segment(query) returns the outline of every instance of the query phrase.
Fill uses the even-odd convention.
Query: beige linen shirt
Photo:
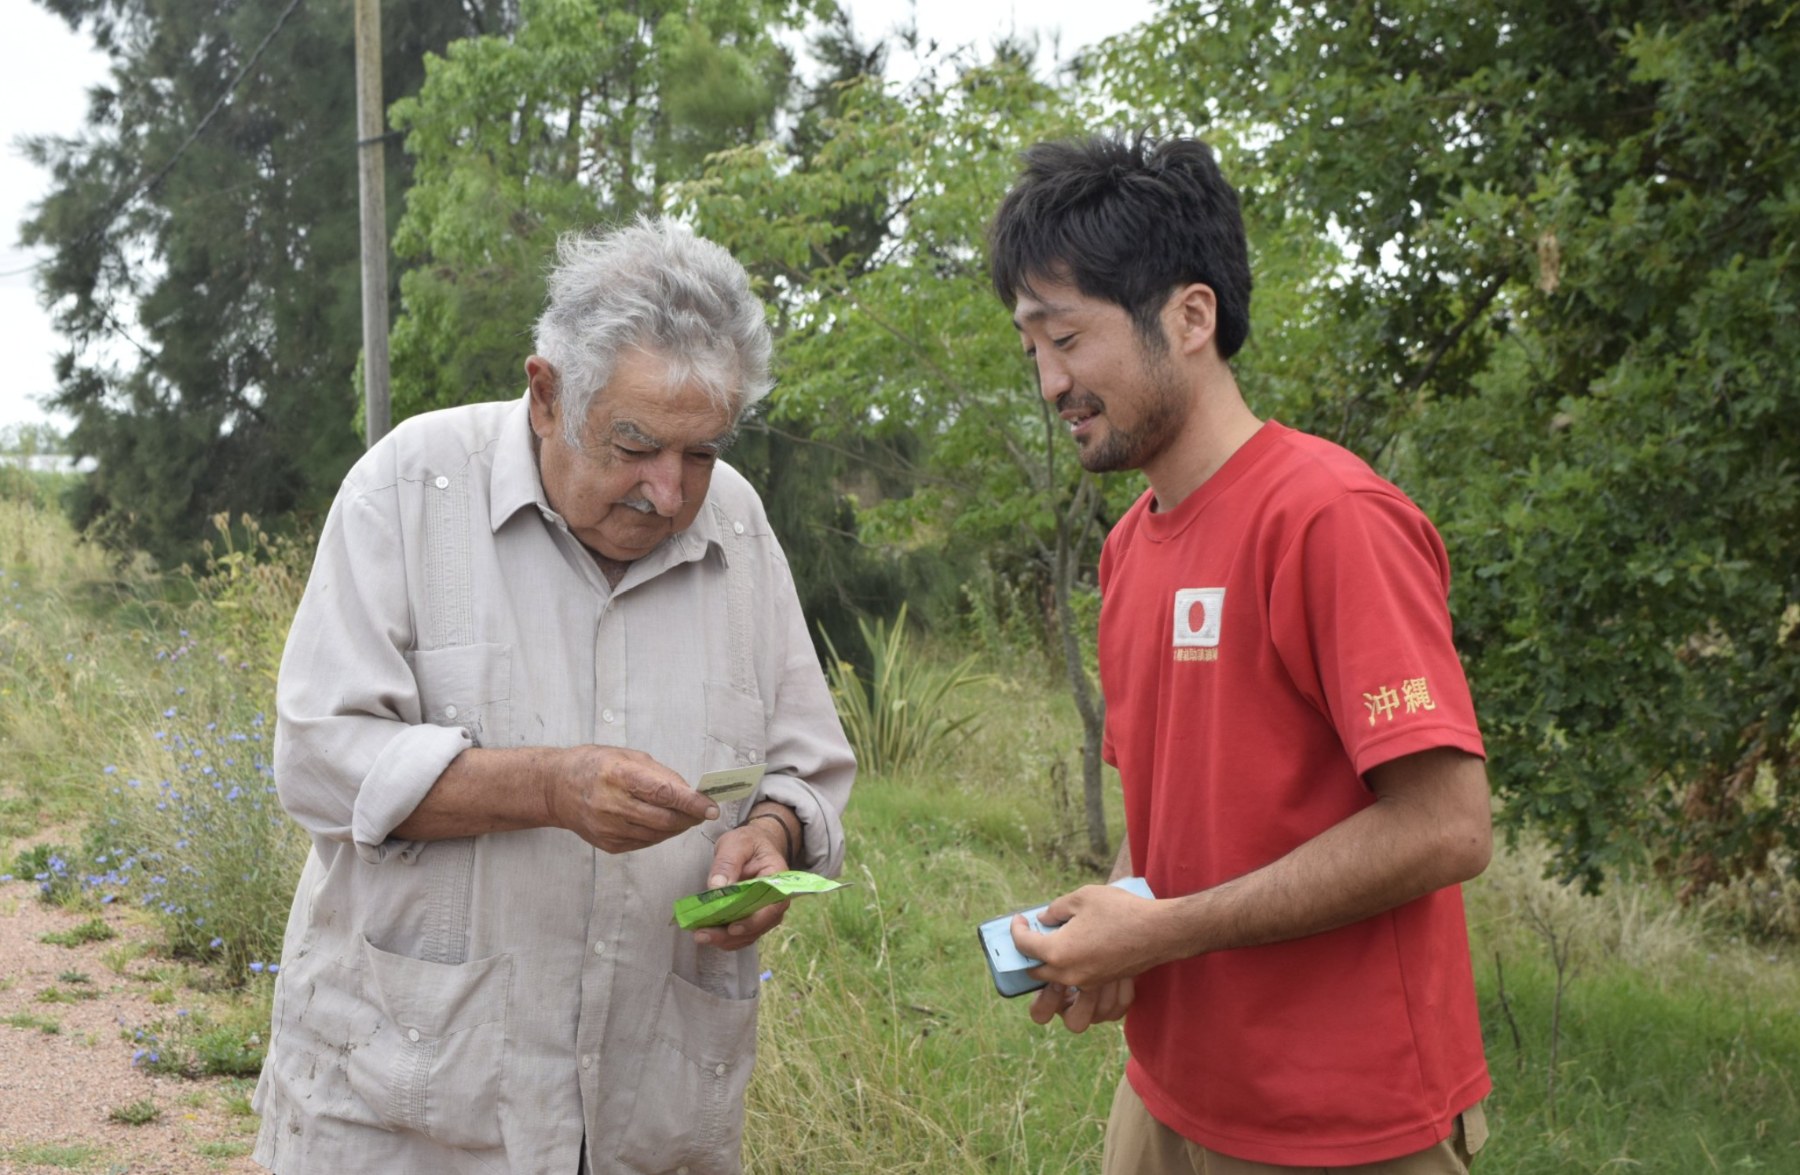
[[[700,948],[671,921],[674,898],[705,887],[715,841],[762,798],[792,806],[805,826],[802,867],[835,875],[844,854],[841,816],[855,769],[805,627],[787,564],[753,489],[721,463],[696,522],[632,565],[614,589],[543,497],[523,400],[438,411],[405,422],[358,461],[334,502],[288,642],[278,684],[275,774],[283,804],[314,840],[292,907],[275,994],[273,1036],[254,1104],[263,1118],[254,1158],[280,1173],[577,1172],[585,1133],[592,1172],[738,1172],[744,1091],[752,1068],[760,969],[755,952]],[[703,770],[767,762],[758,795],[723,806],[720,819],[635,853],[608,855],[562,829],[537,829],[434,842],[401,841],[392,835],[462,749],[591,744],[638,748],[693,782]]]

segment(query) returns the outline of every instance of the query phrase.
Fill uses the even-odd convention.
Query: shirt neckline
[[[1270,418],[1250,438],[1228,457],[1223,464],[1172,511],[1160,512],[1153,509],[1154,490],[1145,491],[1142,524],[1144,535],[1152,541],[1161,542],[1176,538],[1212,503],[1245,477],[1266,455],[1293,432],[1288,427]]]

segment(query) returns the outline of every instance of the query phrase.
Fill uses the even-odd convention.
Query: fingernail
[[[715,804],[707,808],[706,820],[710,821],[719,819],[720,810]]]
[[[724,886],[728,883],[727,878],[723,875],[713,875],[709,880],[709,888],[719,888]]]

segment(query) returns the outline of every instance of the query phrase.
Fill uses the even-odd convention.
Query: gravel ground
[[[118,937],[71,947],[43,943],[44,933],[67,930],[94,917],[41,904],[34,882],[0,882],[0,1174],[19,1175],[76,1171],[122,1175],[182,1175],[199,1172],[261,1172],[248,1156],[256,1118],[231,1106],[249,1095],[245,1083],[218,1079],[192,1081],[146,1073],[133,1065],[134,1031],[174,1018],[194,992],[170,988],[150,974],[167,963],[145,953],[116,966],[153,933],[123,910],[109,907],[101,916]],[[113,1121],[110,1114],[147,1099],[160,1111],[154,1122],[135,1126]]]

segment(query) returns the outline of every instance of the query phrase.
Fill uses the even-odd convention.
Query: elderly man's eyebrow
[[[612,426],[615,436],[635,444],[658,450],[668,447],[664,441],[647,433],[633,421],[621,419],[614,421]],[[735,425],[713,437],[690,444],[687,449],[709,452],[715,454],[722,453],[735,441],[738,430]]]
[[[630,420],[618,419],[613,422],[612,430],[617,437],[633,443],[656,449],[665,448],[663,442],[647,433]]]

